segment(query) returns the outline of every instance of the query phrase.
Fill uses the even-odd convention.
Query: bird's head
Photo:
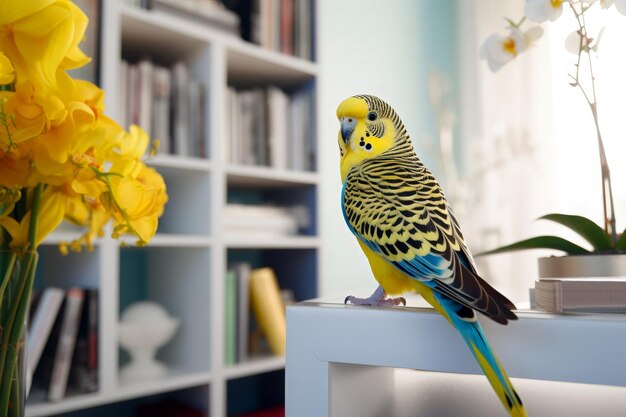
[[[340,123],[340,128],[338,136],[338,140],[341,156],[342,178],[350,168],[366,159],[374,157],[394,147],[400,138],[399,131],[405,136],[405,130],[400,119],[391,106],[377,97],[369,95],[358,95],[343,100],[337,109],[337,117]]]

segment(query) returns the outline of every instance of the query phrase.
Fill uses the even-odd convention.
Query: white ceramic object
[[[626,254],[594,254],[592,255],[573,255],[567,256],[539,258],[538,262],[539,270],[539,277],[544,278],[606,278],[626,277]]]
[[[123,313],[118,328],[119,343],[129,353],[131,360],[120,370],[120,379],[125,382],[130,382],[155,378],[162,376],[167,372],[167,366],[155,359],[157,350],[171,340],[180,324],[178,319],[170,316],[164,308],[155,302],[137,302],[128,307]]]

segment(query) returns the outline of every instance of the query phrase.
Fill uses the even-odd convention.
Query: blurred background
[[[584,215],[602,225],[603,221],[600,166],[594,124],[587,104],[579,90],[569,85],[577,56],[565,50],[565,38],[577,27],[572,12],[566,7],[557,21],[543,23],[544,37],[494,74],[479,56],[480,47],[492,33],[505,34],[505,17],[517,22],[523,15],[525,1],[476,0],[472,1],[323,1],[319,1],[320,118],[321,140],[330,143],[320,147],[321,171],[324,175],[322,233],[328,238],[323,248],[322,293],[345,292],[356,287],[374,287],[368,267],[353,237],[346,230],[339,213],[338,155],[334,146],[338,126],[333,114],[338,103],[347,96],[362,93],[374,94],[386,100],[395,108],[406,125],[418,155],[440,181],[463,229],[470,250],[475,253],[539,234],[554,233],[569,237],[567,230],[535,219],[545,214],[557,212]],[[626,168],[620,161],[626,150],[623,99],[626,91],[625,60],[620,44],[626,33],[625,18],[614,9],[602,10],[598,7],[587,21],[591,35],[605,27],[594,65],[597,87],[599,117],[612,174],[618,229],[623,231],[626,202]],[[528,301],[528,289],[537,277],[537,257],[552,253],[534,250],[478,258],[479,269],[485,278],[516,302]]]

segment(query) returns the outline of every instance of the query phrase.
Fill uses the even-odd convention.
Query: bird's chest
[[[361,241],[357,239],[358,242],[369,261],[373,274],[386,293],[390,295],[400,295],[409,292],[417,291],[416,285],[416,281],[404,274],[387,261],[380,255],[375,252],[368,247]]]

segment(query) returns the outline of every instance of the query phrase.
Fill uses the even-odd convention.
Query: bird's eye
[[[367,116],[368,120],[373,121],[377,119],[377,115],[376,113],[372,111],[373,112],[369,112]]]

